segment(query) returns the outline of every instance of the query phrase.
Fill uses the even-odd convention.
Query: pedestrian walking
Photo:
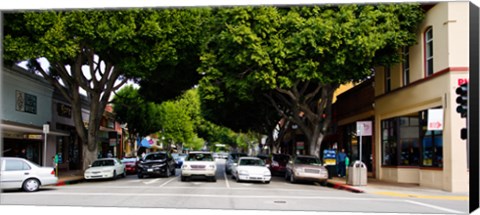
[[[346,163],[345,163],[347,156],[345,153],[345,150],[342,148],[340,152],[338,153],[337,158],[337,173],[339,177],[345,177],[346,173]]]

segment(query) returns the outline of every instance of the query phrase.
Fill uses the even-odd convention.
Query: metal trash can
[[[355,186],[363,186],[367,185],[367,170],[366,166],[363,162],[359,161],[355,161],[352,165],[347,168],[348,173],[347,174],[347,184]]]

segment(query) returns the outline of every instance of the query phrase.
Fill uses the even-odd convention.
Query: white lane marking
[[[96,190],[104,188],[107,189],[137,189],[146,188],[143,186],[104,186],[100,187],[96,186],[57,186],[59,187],[55,187],[55,189],[72,189],[70,190],[79,189],[92,189]],[[307,190],[305,189],[272,189],[270,188],[265,190],[268,191],[278,191],[299,192],[319,192],[317,191],[326,192],[333,192],[337,191],[333,189],[328,189],[315,187],[312,189]],[[248,191],[253,190],[258,191],[258,186],[255,187],[257,188],[247,188],[237,187],[233,188],[217,187],[213,187],[207,186],[209,187],[195,187],[195,189],[220,190],[229,190],[227,189],[236,190],[241,190]],[[191,187],[185,186],[165,186],[167,187],[162,187],[162,189],[192,189]],[[148,189],[160,189],[156,187],[155,187],[151,187]],[[259,186],[268,186],[270,185],[259,184]]]
[[[178,178],[177,177],[173,177],[173,178],[169,180],[158,187],[162,187],[174,180]]]
[[[401,202],[405,200],[393,199],[367,198],[336,197],[328,196],[297,196],[289,195],[285,196],[273,195],[229,195],[207,194],[190,194],[168,193],[109,193],[105,192],[99,193],[79,193],[61,192],[51,193],[43,192],[41,193],[37,192],[35,193],[2,193],[2,196],[20,196],[27,195],[50,196],[116,196],[139,197],[186,197],[209,198],[231,198],[264,199],[302,199],[309,200],[307,199],[316,200],[320,199],[329,200],[338,200],[361,201],[371,201],[394,202]]]
[[[224,175],[226,186],[229,190],[230,188],[230,186],[228,180],[227,175],[224,171]]]
[[[403,200],[409,203],[418,205],[426,207],[428,207],[439,210],[446,212],[457,214],[462,214],[466,212],[463,212],[446,208],[433,205],[419,202],[410,200]]]
[[[151,184],[156,182],[160,180],[161,179],[156,178],[158,179],[154,179],[146,182],[142,182],[145,184]]]

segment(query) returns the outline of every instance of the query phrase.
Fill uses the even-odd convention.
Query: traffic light
[[[461,85],[456,89],[456,93],[458,96],[456,100],[458,106],[456,110],[461,116],[462,118],[466,118],[467,117],[468,105],[468,83],[466,83]]]

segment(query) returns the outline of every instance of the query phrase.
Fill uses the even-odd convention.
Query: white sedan
[[[104,158],[96,160],[90,165],[89,164],[89,168],[85,170],[84,174],[84,178],[88,180],[89,179],[108,179],[106,178],[114,179],[118,177],[119,175],[123,177],[127,176],[126,175],[126,169],[125,165],[121,161],[116,158]]]
[[[0,187],[3,189],[22,189],[28,192],[33,192],[38,190],[41,186],[50,185],[54,185],[58,182],[58,178],[55,175],[55,171],[53,167],[41,167],[34,163],[22,158],[10,157],[2,157],[0,160]]]
[[[271,177],[271,173],[264,162],[264,161],[256,157],[241,157],[238,162],[233,164],[232,171],[232,178],[235,178],[237,182],[244,181],[260,181],[264,183],[270,183]]]

